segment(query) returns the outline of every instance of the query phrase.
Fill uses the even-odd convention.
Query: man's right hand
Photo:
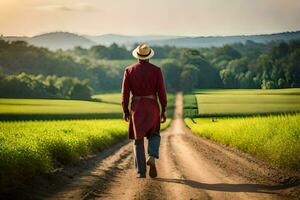
[[[130,114],[128,113],[123,113],[123,119],[127,122],[128,122],[130,118]]]
[[[161,115],[161,123],[164,123],[165,122],[167,117],[166,116],[166,112],[162,112]]]

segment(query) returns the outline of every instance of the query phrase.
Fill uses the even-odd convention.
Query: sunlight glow
[[[228,1],[220,0],[154,0],[150,1],[142,0],[121,0],[117,1],[105,0],[88,0],[84,1],[74,0],[28,0],[24,1],[16,0],[0,0],[0,34],[11,35],[33,35],[47,32],[60,30],[74,32],[84,34],[101,34],[110,33],[133,34],[160,34],[183,35],[224,35],[247,34],[266,33],[286,31],[294,31],[300,29],[300,0],[232,0]]]

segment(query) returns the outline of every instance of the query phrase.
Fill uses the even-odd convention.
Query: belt
[[[134,96],[133,95],[132,100],[139,100],[144,98],[147,99],[151,99],[156,100],[157,99],[156,95],[148,95],[146,96]]]

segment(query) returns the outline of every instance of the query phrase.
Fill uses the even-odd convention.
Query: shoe
[[[153,178],[157,177],[157,170],[155,164],[155,158],[151,156],[147,159],[147,160],[146,164],[150,166],[149,175],[152,179]]]
[[[136,177],[137,178],[146,178],[146,173],[138,173]]]
[[[155,157],[151,156],[149,156],[146,162],[146,164],[150,166],[151,161],[152,162],[155,162]]]

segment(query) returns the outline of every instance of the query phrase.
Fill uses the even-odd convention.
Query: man
[[[133,139],[135,163],[138,178],[146,178],[146,164],[150,166],[149,175],[153,178],[157,177],[157,172],[154,160],[159,158],[160,134],[160,123],[164,123],[166,120],[166,111],[167,101],[166,90],[163,75],[160,68],[150,63],[149,59],[154,55],[154,51],[147,44],[140,44],[137,48],[133,50],[132,54],[139,62],[130,66],[125,69],[122,87],[122,104],[125,121],[129,121],[129,139]],[[149,156],[146,163],[144,145],[144,137],[147,137],[148,141],[148,154]],[[132,94],[131,107],[130,112],[128,108],[130,93]],[[161,105],[161,114],[160,112],[159,105],[157,101],[157,96]]]

